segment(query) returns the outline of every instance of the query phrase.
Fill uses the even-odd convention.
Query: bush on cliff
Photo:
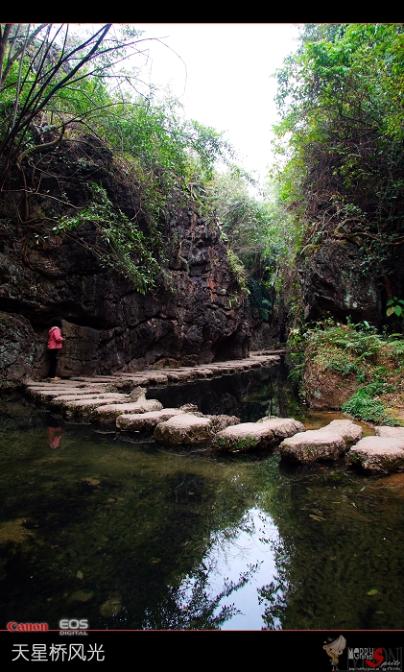
[[[344,324],[336,323],[330,318],[303,332],[295,330],[288,342],[289,360],[296,363],[300,376],[301,392],[311,407],[326,408],[328,400],[330,407],[339,408],[357,417],[379,423],[394,422],[387,409],[400,408],[404,407],[404,339],[401,334],[384,335],[379,333],[367,323],[353,324]]]

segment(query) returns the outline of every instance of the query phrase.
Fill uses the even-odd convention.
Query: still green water
[[[279,455],[211,458],[200,452],[176,451],[154,444],[150,438],[97,433],[92,426],[69,425],[20,399],[0,403],[0,495],[2,503],[0,521],[0,621],[44,622],[57,629],[60,618],[88,618],[91,628],[187,629],[192,628],[250,629],[277,628],[398,628],[403,626],[404,584],[404,473],[378,478],[362,477],[340,465],[287,469],[279,463]],[[168,406],[195,400],[204,412],[238,412],[243,420],[256,420],[267,412],[304,417],[278,366],[271,369],[183,387],[152,391]],[[312,425],[327,423],[331,416],[308,418]]]

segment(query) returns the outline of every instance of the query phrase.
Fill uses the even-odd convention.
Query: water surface
[[[363,477],[339,464],[290,469],[281,466],[278,455],[215,458],[185,450],[173,451],[146,438],[97,433],[94,428],[69,424],[21,400],[1,403],[0,438],[0,621],[45,621],[55,628],[62,617],[88,618],[91,628],[212,628],[233,629],[292,628],[398,628],[403,626],[404,582],[404,473],[380,478]],[[267,413],[300,417],[307,415],[290,389],[279,366],[275,368],[182,387],[152,391],[168,406],[195,400],[204,412],[238,413],[242,420],[255,420]],[[308,418],[313,426],[327,423],[333,415]]]

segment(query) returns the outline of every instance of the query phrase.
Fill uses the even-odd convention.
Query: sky
[[[236,150],[240,164],[263,183],[272,160],[271,145],[271,127],[278,119],[274,98],[276,94],[276,80],[274,75],[286,56],[296,50],[299,32],[299,24],[213,24],[136,24],[135,28],[144,31],[143,37],[160,38],[166,46],[156,41],[147,44],[151,55],[141,75],[161,89],[179,99],[184,108],[185,116],[224,132],[224,136]]]

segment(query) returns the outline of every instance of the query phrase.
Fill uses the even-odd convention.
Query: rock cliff
[[[249,331],[245,301],[227,260],[227,254],[216,219],[202,217],[191,198],[184,206],[172,209],[164,224],[165,255],[168,260],[165,274],[160,279],[156,288],[144,296],[136,292],[130,282],[112,269],[103,267],[90,251],[97,233],[90,223],[83,224],[80,233],[87,240],[84,247],[75,236],[57,235],[53,230],[55,214],[64,215],[62,201],[66,198],[80,208],[88,202],[87,181],[92,180],[103,186],[112,202],[131,218],[139,209],[137,185],[130,181],[107,148],[95,139],[86,139],[82,144],[63,142],[43,159],[43,176],[40,192],[56,198],[30,194],[30,214],[24,221],[21,216],[26,195],[17,176],[0,203],[0,378],[3,385],[16,383],[26,376],[40,377],[46,374],[46,333],[54,317],[62,318],[65,341],[61,374],[107,373],[117,370],[135,370],[150,364],[161,366],[165,364],[204,362],[245,356],[248,352]],[[31,174],[27,169],[25,179],[31,180]]]

